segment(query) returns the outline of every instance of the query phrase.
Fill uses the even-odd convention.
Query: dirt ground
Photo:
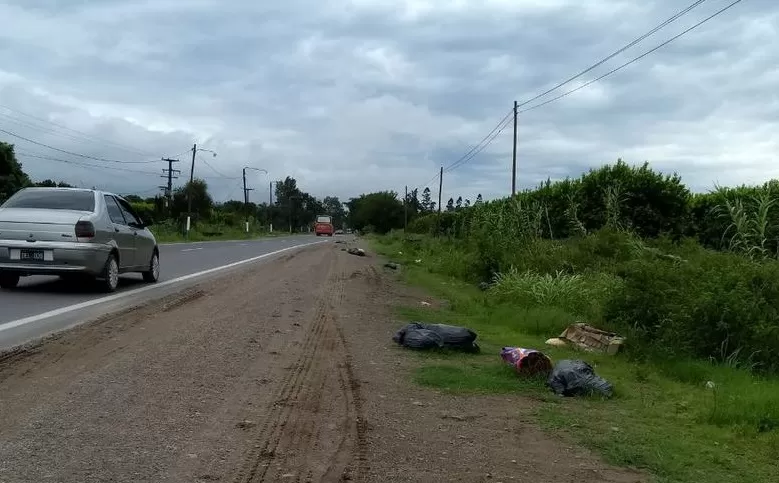
[[[380,260],[347,255],[335,243],[312,247],[202,285],[175,296],[85,325],[24,351],[0,355],[0,482],[373,482],[638,482],[642,477],[629,471],[609,468],[592,455],[542,433],[527,417],[532,402],[516,397],[451,397],[411,384],[409,374],[416,362],[392,343],[391,336],[402,322],[392,320],[392,306],[417,299],[413,289],[404,287],[382,272]]]

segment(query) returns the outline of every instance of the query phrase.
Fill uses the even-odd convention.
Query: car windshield
[[[23,208],[46,209],[68,210],[87,211],[92,212],[95,208],[95,202],[94,195],[91,191],[51,190],[26,190],[18,193],[10,198],[6,203],[2,205],[2,208]]]

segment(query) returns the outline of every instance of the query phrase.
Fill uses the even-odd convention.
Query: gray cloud
[[[269,2],[200,0],[95,0],[84,2],[10,0],[0,1],[0,18],[7,19],[0,35],[0,106],[0,127],[46,144],[88,155],[133,162],[184,152],[194,141],[220,155],[197,163],[196,173],[207,177],[218,199],[241,196],[236,178],[245,164],[269,169],[271,180],[295,175],[301,186],[319,196],[335,193],[345,199],[365,191],[419,186],[434,176],[439,166],[451,164],[486,134],[511,107],[513,100],[528,99],[628,42],[683,7],[678,1],[558,0],[418,0],[388,1],[346,0]],[[690,186],[701,191],[713,185],[760,181],[779,174],[774,158],[779,146],[776,88],[779,77],[779,7],[774,0],[745,0],[722,16],[613,76],[547,106],[521,114],[519,132],[519,181],[523,188],[549,178],[558,179],[622,157],[637,164],[647,160],[660,169],[679,172]],[[123,166],[143,173],[107,169],[118,165],[76,158],[1,135],[22,151],[105,166],[98,169],[20,156],[35,178],[56,178],[118,190],[155,192],[162,163]],[[466,165],[445,175],[445,197],[503,196],[510,189],[511,127]],[[589,80],[672,36],[729,2],[710,0],[680,20],[581,80]],[[256,198],[266,199],[268,177],[255,174]],[[18,113],[24,112],[90,134],[86,137]]]

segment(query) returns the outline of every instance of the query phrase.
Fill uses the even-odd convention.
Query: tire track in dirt
[[[317,481],[340,481],[351,478],[356,471],[351,465],[355,459],[364,458],[364,426],[359,396],[359,387],[351,370],[351,361],[344,338],[337,321],[337,312],[344,299],[345,277],[338,269],[338,259],[330,253],[331,261],[323,291],[318,299],[314,315],[297,361],[277,387],[264,424],[255,435],[252,446],[243,458],[243,463],[231,480],[237,483],[276,481],[312,482]]]

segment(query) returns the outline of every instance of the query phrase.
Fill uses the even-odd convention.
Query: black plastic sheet
[[[402,346],[414,349],[422,349],[441,348],[459,350],[470,352],[478,352],[479,348],[475,341],[477,334],[471,330],[467,328],[443,324],[425,324],[413,322],[400,329],[393,337],[394,341]]]
[[[597,375],[592,367],[584,361],[578,360],[563,360],[558,362],[548,379],[547,384],[556,394],[563,396],[581,396],[593,394],[600,394],[606,397],[611,397],[613,393],[613,387],[609,382]]]

